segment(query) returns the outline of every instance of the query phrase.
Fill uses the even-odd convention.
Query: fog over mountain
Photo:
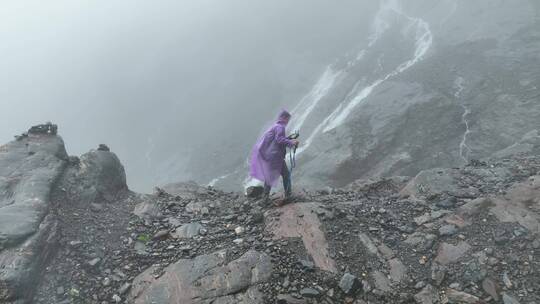
[[[190,180],[232,189],[240,189],[246,178],[245,161],[255,140],[282,107],[294,110],[293,127],[301,129],[303,145],[298,180],[303,186],[342,185],[359,178],[397,174],[414,175],[420,170],[438,166],[457,166],[475,158],[485,157],[517,142],[526,134],[538,128],[538,27],[538,1],[483,0],[471,2],[458,0],[370,1],[247,1],[94,1],[84,4],[72,1],[3,1],[0,18],[0,82],[1,117],[0,139],[5,142],[31,124],[50,120],[60,125],[70,153],[79,154],[95,146],[96,142],[109,144],[125,163],[130,187],[147,192],[155,185],[182,180]]]
[[[415,304],[471,303],[540,304],[540,0],[136,0],[2,0],[0,4],[0,304],[276,304]],[[282,169],[283,145],[295,146],[281,135],[288,117],[282,108],[293,114],[285,132],[300,131],[295,167],[288,172]],[[276,119],[282,113],[251,161],[253,175],[270,185],[281,172],[285,187],[264,188],[248,177],[248,156],[260,136]]]
[[[83,3],[76,1],[56,1],[52,3],[26,1],[2,1],[0,13],[0,83],[0,116],[0,139],[4,143],[31,124],[50,120],[60,125],[70,153],[79,154],[100,142],[109,144],[126,163],[130,186],[146,191],[160,182],[195,178],[194,168],[185,168],[184,163],[192,161],[192,155],[212,155],[240,144],[243,150],[260,131],[263,124],[272,120],[277,110],[296,101],[311,85],[326,64],[358,44],[359,38],[366,36],[376,3],[368,5],[355,1],[342,1],[340,5],[327,1],[250,1],[244,0],[226,1],[208,0],[186,1],[95,1]],[[177,168],[165,176],[160,176],[150,169],[158,165]],[[244,154],[231,161],[214,165],[228,171]]]

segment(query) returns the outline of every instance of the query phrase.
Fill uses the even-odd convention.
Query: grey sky
[[[179,159],[192,148],[215,154],[216,146],[208,146],[208,141],[231,143],[240,138],[258,133],[261,123],[273,117],[281,106],[292,104],[306,92],[324,67],[343,54],[343,50],[353,49],[365,38],[373,13],[378,4],[374,1],[368,5],[351,0],[345,0],[339,5],[327,0],[268,1],[238,0],[162,0],[158,1],[124,0],[77,1],[69,0],[43,1],[7,0],[0,4],[0,142],[5,142],[34,124],[50,120],[58,124],[70,154],[81,154],[103,142],[109,144],[125,163],[130,183],[139,188],[148,188],[152,181],[145,176],[148,158]]]

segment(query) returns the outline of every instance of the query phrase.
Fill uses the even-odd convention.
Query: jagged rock
[[[504,197],[498,197],[493,199],[494,206],[490,211],[502,222],[513,222],[518,223],[533,233],[540,233],[540,213],[529,212],[529,208],[536,206],[536,208],[540,208],[540,176],[532,176],[526,181],[513,186]]]
[[[447,289],[446,291],[446,295],[448,299],[449,303],[464,304],[466,303],[471,304],[475,304],[480,303],[480,299],[477,297],[473,295],[463,292],[452,289]]]
[[[416,232],[411,235],[405,240],[405,243],[415,247],[422,251],[425,251],[431,249],[436,238],[436,236],[432,234],[428,234],[420,232]]]
[[[122,295],[126,294],[129,290],[131,288],[131,284],[130,283],[126,283],[122,285],[118,291],[119,294]]]
[[[175,230],[172,236],[176,238],[192,238],[196,236],[200,235],[201,230],[205,228],[198,222],[194,222],[194,223],[185,224]]]
[[[101,260],[101,258],[95,258],[93,259],[89,261],[88,260],[88,265],[93,266],[91,267],[95,267]]]
[[[157,205],[150,201],[143,201],[136,206],[133,212],[135,215],[145,220],[150,222],[154,220],[159,219],[163,217],[162,213]]]
[[[373,278],[375,283],[375,287],[380,290],[384,292],[391,292],[392,290],[391,283],[390,281],[385,274],[379,271],[375,271],[372,275]]]
[[[379,254],[378,249],[374,243],[368,235],[364,233],[360,233],[359,235],[359,239],[362,244],[363,244],[367,251],[369,253],[376,256]]]
[[[68,159],[62,139],[54,135],[47,129],[45,133],[39,132],[31,132],[29,136],[0,147],[0,302],[13,301],[28,301],[32,295],[39,280],[41,271],[57,247],[57,226],[55,217],[49,214],[50,206],[49,198],[53,186],[63,171]]]
[[[235,233],[236,235],[240,235],[244,233],[245,232],[245,228],[243,227],[238,227],[236,228],[235,229]]]
[[[381,179],[382,180],[364,179],[356,180],[343,188],[349,191],[364,192],[392,193],[396,193],[400,191],[407,183],[411,178],[407,176],[392,176],[392,177]]]
[[[110,152],[110,148],[105,144],[100,144],[97,149],[99,151],[103,151]]]
[[[307,298],[315,298],[319,296],[320,294],[320,292],[315,289],[311,288],[305,288],[300,291],[300,293],[301,295]]]
[[[301,237],[307,251],[311,256],[316,266],[323,270],[336,273],[337,269],[335,261],[331,258],[328,249],[328,244],[325,234],[320,230],[321,223],[317,214],[321,212],[329,212],[323,209],[316,203],[300,203],[287,205],[277,210],[272,210],[265,215],[266,219],[266,229],[277,239]]]
[[[428,285],[421,290],[423,291],[421,291],[414,296],[416,303],[421,304],[433,304],[440,303],[438,294],[436,290],[430,285]]]
[[[388,261],[390,276],[391,280],[394,282],[398,283],[404,281],[407,277],[407,268],[399,259],[395,258]]]
[[[520,304],[520,302],[515,298],[511,295],[507,293],[503,293],[502,295],[503,301],[504,304]]]
[[[112,299],[115,303],[119,303],[123,300],[122,299],[121,297],[117,295],[113,295]]]
[[[443,225],[439,230],[439,235],[442,236],[451,236],[457,233],[457,227],[454,225]]]
[[[99,212],[103,211],[104,208],[102,204],[101,204],[94,203],[90,204],[90,209],[94,212]]]
[[[432,220],[431,215],[428,213],[421,216],[414,218],[415,223],[419,226],[424,224]]]
[[[315,269],[315,264],[313,262],[306,260],[303,259],[299,261],[302,266],[303,269],[307,271],[314,271]]]
[[[441,208],[447,208],[445,209],[453,208],[455,207],[457,203],[457,199],[454,197],[450,197],[446,199],[444,199],[436,203],[436,207],[437,206]]]
[[[154,240],[158,240],[166,238],[169,234],[169,231],[167,230],[161,230],[159,231],[154,235],[152,239]]]
[[[500,297],[499,294],[500,288],[497,283],[493,280],[489,278],[486,278],[482,283],[482,287],[484,291],[492,297],[495,301],[499,301]]]
[[[382,244],[377,247],[378,251],[382,254],[385,259],[391,259],[395,256],[395,252],[390,248],[384,244]]]
[[[308,302],[304,299],[297,299],[289,295],[285,295],[281,294],[277,296],[277,304],[305,304]]]
[[[349,273],[346,273],[341,279],[339,285],[340,289],[346,294],[354,294],[361,288],[361,284],[357,277]]]
[[[435,262],[432,266],[432,279],[438,287],[439,286],[440,286],[444,279],[446,275],[447,269],[444,267],[436,263]]]
[[[462,176],[460,169],[443,169],[439,168],[422,171],[413,179],[408,184],[400,193],[404,197],[411,197],[419,199],[442,198],[450,196],[456,198],[476,198],[480,196],[480,190],[473,186],[463,187],[460,183]],[[470,174],[485,180],[489,180],[493,182],[502,181],[512,174],[505,168],[496,169],[474,168],[469,171]]]
[[[263,195],[264,191],[264,187],[260,186],[251,186],[246,189],[246,196],[249,198],[259,198]]]
[[[203,304],[216,303],[240,303],[249,304],[262,303],[262,296],[255,285],[266,281],[270,278],[272,271],[272,265],[269,257],[254,251],[249,251],[241,257],[228,263],[225,250],[211,254],[201,256],[187,260],[180,260],[166,268],[163,275],[158,278],[153,277],[154,267],[148,269],[134,280],[129,299],[135,304],[152,303],[171,303],[194,304],[199,303]]]
[[[57,125],[50,123],[52,122],[47,122],[47,123],[39,125],[33,126],[28,130],[28,134],[42,134],[57,135],[58,127]]]
[[[187,212],[196,213],[205,215],[209,213],[212,209],[219,207],[220,203],[218,202],[208,201],[204,201],[202,202],[192,202],[188,204],[185,208]]]
[[[447,265],[456,262],[464,256],[471,248],[469,244],[463,241],[462,241],[455,245],[447,243],[442,243],[439,247],[437,256],[434,260],[442,265]]]
[[[505,272],[502,277],[503,283],[505,284],[506,288],[510,289],[513,288],[513,284],[509,277],[507,272]]]
[[[77,200],[85,204],[109,202],[113,202],[115,197],[127,192],[128,188],[126,182],[126,177],[124,168],[117,156],[111,152],[93,150],[82,155],[79,163],[68,167],[62,178],[62,184],[65,185],[67,191],[78,196]]]
[[[194,182],[182,182],[180,183],[171,183],[160,187],[163,191],[171,195],[175,196],[179,196],[183,198],[190,199],[194,199],[199,195],[207,192],[206,188],[201,186]]]
[[[473,260],[468,263],[467,264],[465,270],[463,274],[463,278],[468,281],[476,283],[480,283],[486,276],[487,275],[487,271],[484,264],[482,264],[478,261],[477,260]]]

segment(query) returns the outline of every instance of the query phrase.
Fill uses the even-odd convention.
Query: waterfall
[[[387,80],[402,73],[423,59],[432,45],[433,41],[433,35],[427,22],[419,18],[411,17],[405,14],[402,10],[397,0],[386,0],[381,2],[381,6],[373,22],[372,33],[369,38],[368,48],[373,46],[391,26],[391,19],[397,15],[406,18],[410,22],[409,27],[413,27],[416,31],[415,36],[415,49],[413,57],[397,66],[394,70],[385,76],[375,81],[366,87],[359,90],[358,83],[353,90],[353,98],[347,98],[329,115],[318,125],[315,128],[299,150],[300,153],[306,150],[312,143],[315,137],[321,132],[327,132],[343,124],[354,109],[370,96],[375,88]],[[362,59],[366,50],[362,50],[357,58]]]
[[[292,114],[294,118],[290,127],[291,130],[300,130],[306,120],[315,108],[321,99],[326,96],[329,91],[335,84],[338,79],[343,73],[343,71],[336,71],[329,65],[310,92],[304,97],[302,99],[297,106],[293,109]]]
[[[370,85],[361,90],[358,95],[346,104],[342,103],[334,112],[330,114],[331,118],[323,130],[323,132],[327,132],[343,124],[352,111],[372,93],[375,88],[385,81],[392,77],[396,76],[405,71],[423,59],[423,58],[431,46],[433,41],[433,37],[428,24],[422,19],[410,17],[399,11],[393,10],[398,14],[402,15],[411,21],[411,25],[416,26],[416,31],[415,52],[413,58],[401,64],[393,71],[388,74],[384,77],[375,81]]]
[[[462,115],[462,123],[465,125],[466,129],[462,137],[462,139],[459,145],[459,155],[464,161],[466,164],[468,161],[468,156],[471,151],[470,147],[467,144],[467,140],[468,136],[471,132],[470,130],[468,116],[471,112],[467,105],[462,102],[460,105],[464,111]],[[454,87],[456,90],[454,96],[457,100],[461,100],[461,94],[465,88],[464,81],[463,77],[457,77],[454,83]]]

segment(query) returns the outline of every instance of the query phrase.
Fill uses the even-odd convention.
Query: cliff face
[[[293,119],[288,131],[300,130],[302,146],[295,181],[302,187],[343,186],[359,178],[367,178],[375,176],[412,175],[429,168],[461,166],[471,160],[488,157],[500,150],[513,145],[528,133],[539,129],[540,99],[539,67],[540,32],[538,4],[529,0],[509,1],[484,0],[471,2],[457,1],[396,1],[384,0],[378,12],[372,18],[371,34],[359,42],[359,47],[340,58],[326,68],[301,101],[292,101]],[[241,169],[217,181],[216,185],[233,188],[241,185],[246,176],[247,169]]]
[[[77,181],[73,195],[89,204],[97,200],[98,194],[115,195],[127,190],[123,168],[114,154],[103,151],[94,151],[83,156],[80,163],[77,158],[68,158],[62,139],[56,135],[56,126],[48,124],[34,127],[29,131],[12,142],[0,147],[0,303],[27,303],[33,298],[36,287],[40,282],[40,275],[57,251],[60,237],[58,210],[60,204],[69,203],[56,201],[57,192],[66,191],[66,178],[72,181]]]
[[[529,1],[486,1],[467,3],[456,1],[442,1],[435,3],[416,1],[406,4],[395,1],[384,1],[374,23],[374,35],[368,45],[357,57],[329,67],[330,73],[321,77],[328,79],[316,85],[316,89],[333,77],[330,85],[320,94],[305,100],[306,105],[315,105],[301,125],[293,125],[292,129],[300,127],[310,136],[303,141],[306,146],[300,162],[301,177],[296,179],[307,186],[329,184],[344,185],[358,178],[395,175],[413,175],[424,169],[436,167],[451,167],[465,164],[472,159],[481,159],[516,143],[528,133],[539,128],[540,88],[538,69],[540,59],[538,55],[540,31],[538,20],[538,6]],[[296,117],[305,114],[306,106],[297,109]]]
[[[54,252],[57,232],[55,219],[50,215],[51,206],[50,195],[53,187],[63,171],[67,163],[67,156],[62,139],[53,134],[36,134],[32,133],[25,137],[0,147],[0,302],[32,297],[31,289],[40,281],[36,274],[41,271]]]
[[[67,157],[61,138],[48,131],[28,134],[2,147],[0,152],[2,197],[0,211],[0,303],[191,303],[195,304],[274,303],[534,303],[540,301],[540,157],[540,139],[534,131],[514,145],[497,153],[498,157],[483,161],[474,161],[462,168],[425,170],[413,177],[402,176],[385,179],[358,180],[344,188],[298,192],[294,203],[278,208],[256,197],[257,191],[250,191],[250,197],[190,183],[177,183],[164,186],[151,195],[136,194],[127,189],[123,167],[116,156],[104,145],[80,157]]]

